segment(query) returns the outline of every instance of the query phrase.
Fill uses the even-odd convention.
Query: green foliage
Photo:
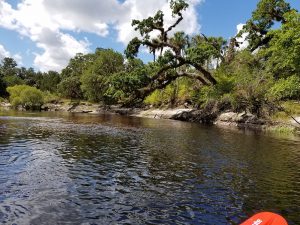
[[[66,68],[63,69],[61,73],[62,80],[63,80],[69,77],[78,77],[82,76],[83,73],[89,66],[93,61],[95,56],[94,54],[89,54],[83,55],[82,53],[78,53],[74,58],[71,58]],[[96,52],[98,50],[97,48]]]
[[[182,0],[170,0],[170,8],[175,21],[167,28],[164,23],[164,15],[162,11],[158,11],[154,16],[141,20],[133,20],[132,25],[140,34],[140,38],[135,38],[130,41],[125,52],[126,58],[131,58],[136,57],[141,46],[148,48],[151,53],[153,53],[155,62],[155,54],[160,52],[157,64],[158,68],[149,83],[147,88],[142,89],[138,95],[145,97],[155,90],[164,88],[178,78],[184,76],[199,80],[201,82],[205,85],[216,84],[216,81],[208,69],[204,68],[204,64],[213,60],[213,56],[218,58],[222,56],[222,48],[225,42],[221,38],[207,37],[204,36],[194,40],[202,39],[199,42],[195,41],[183,32],[177,32],[173,35],[169,33],[183,20],[183,12],[187,9],[188,5],[186,1]],[[189,74],[189,69],[197,70],[198,73]],[[204,76],[202,77],[199,73],[200,73]]]
[[[21,85],[25,83],[24,80],[22,80],[19,76],[15,75],[11,75],[9,76],[5,76],[3,79],[6,84],[6,86],[10,87],[9,86]]]
[[[270,29],[274,23],[274,21],[280,22],[285,20],[283,18],[284,13],[285,13],[291,10],[289,3],[288,3],[284,0],[260,0],[255,11],[253,12],[252,17],[252,18],[254,22],[259,28],[264,29]]]
[[[83,55],[82,53],[78,53],[74,58],[70,59],[68,66],[62,70],[61,75],[61,80],[59,84],[57,85],[58,91],[62,97],[64,97],[74,99],[82,99],[84,95],[83,91],[81,90],[81,86],[82,84],[80,80],[83,75],[84,71],[88,69],[94,60],[95,56],[95,54],[91,54]],[[96,51],[99,50],[98,48]]]
[[[84,94],[85,98],[92,102],[99,102],[103,100],[103,95],[105,92],[107,88],[106,81],[105,77],[99,74],[93,73],[93,72],[89,70],[80,78],[80,80],[82,84],[80,87]]]
[[[223,38],[219,37],[208,37],[197,35],[191,39],[191,43],[188,43],[190,47],[186,50],[187,54],[187,57],[189,61],[199,63],[203,65],[208,61],[221,57],[220,55],[226,43],[226,42]]]
[[[17,64],[15,60],[13,58],[5,57],[4,59],[3,57],[2,64],[0,72],[1,71],[0,73],[3,77],[8,76],[12,76],[17,74]]]
[[[285,79],[283,78],[277,81],[268,91],[268,97],[271,99],[277,100],[296,99],[300,100],[300,77],[293,75],[295,76],[291,76]]]
[[[126,104],[131,102],[129,101],[133,101],[137,100],[135,95],[137,90],[146,86],[150,79],[148,76],[149,72],[149,68],[142,65],[136,65],[134,66],[128,66],[131,67],[129,70],[116,73],[109,78],[108,82],[109,86],[104,95],[104,99],[107,104],[116,103],[124,103]],[[133,61],[128,64],[135,63],[133,59]]]
[[[247,50],[245,50],[238,53],[230,64],[224,65],[216,69],[214,75],[218,82],[216,85],[202,87],[199,92],[194,95],[194,102],[199,105],[205,105],[213,101],[218,102],[220,110],[231,109],[235,111],[249,111],[255,114],[260,115],[267,104],[266,90],[270,88],[273,83],[273,78],[269,74],[264,72],[262,63],[257,57]]]
[[[61,78],[58,72],[52,71],[48,71],[50,72],[45,73],[42,75],[42,79],[40,79],[38,83],[38,87],[43,91],[48,91],[52,93],[57,93],[57,87],[61,80]]]
[[[285,78],[294,74],[300,77],[300,29],[300,14],[295,11],[290,12],[285,14],[284,17],[286,21],[280,29],[270,32],[270,35],[273,37],[269,44],[269,47],[260,52],[261,57],[266,60],[266,67],[267,71],[273,74],[276,79],[281,78]]]
[[[111,49],[100,49],[94,54],[96,55],[94,60],[88,68],[83,73],[80,79],[81,83],[81,88],[83,92],[85,97],[90,101],[97,102],[104,101],[103,97],[109,87],[108,83],[107,83],[111,76],[116,73],[121,72],[124,68],[124,60],[121,54],[116,52]]]
[[[137,90],[146,86],[149,81],[149,75],[151,72],[150,66],[145,66],[141,60],[137,59],[129,59],[124,65],[124,69],[121,71],[110,76],[107,81],[107,85],[108,87],[104,94],[104,102],[107,104],[119,103],[126,104],[132,104],[136,101],[138,101],[138,96],[136,96]]]
[[[145,98],[144,103],[148,105],[156,106],[157,107],[161,105],[162,103],[161,90],[155,90],[154,92]]]
[[[283,108],[284,110],[279,111],[275,112],[272,116],[272,120],[273,119],[277,121],[285,121],[283,122],[290,121],[291,119],[291,115],[296,115],[294,116],[300,115],[300,105],[298,101],[286,100],[284,101],[280,101],[282,102],[277,101],[277,104],[278,106]]]
[[[58,90],[62,97],[64,97],[74,99],[79,99],[83,98],[83,94],[80,87],[81,85],[80,78],[76,76],[72,76],[64,79],[58,84]]]
[[[232,38],[228,45],[226,40],[220,37],[207,37],[203,35],[188,36],[183,32],[173,32],[183,19],[183,13],[188,7],[187,1],[181,0],[169,0],[173,23],[166,27],[164,13],[160,10],[154,15],[142,20],[135,20],[131,23],[139,33],[141,37],[132,39],[125,50],[126,62],[121,54],[111,49],[97,48],[94,53],[84,54],[78,53],[60,73],[50,71],[46,73],[36,72],[31,68],[17,67],[17,63],[11,58],[4,58],[0,66],[0,96],[7,96],[6,88],[10,92],[12,104],[16,106],[20,105],[27,108],[36,107],[42,102],[39,89],[28,89],[28,85],[42,90],[43,102],[59,102],[59,96],[78,100],[86,100],[108,104],[120,104],[129,105],[143,103],[155,106],[174,106],[181,105],[187,102],[195,106],[218,106],[220,110],[248,111],[262,116],[266,110],[272,111],[279,100],[300,99],[300,14],[291,8],[285,0],[259,0],[257,7],[239,35],[247,33],[247,39],[250,44],[248,49],[241,51],[237,49],[238,45],[236,37]],[[154,61],[144,65],[142,61],[137,58],[141,46],[148,48],[154,57]],[[275,23],[281,24],[274,30]]]
[[[4,81],[0,75],[0,98],[2,96],[3,97],[7,95],[6,88],[7,87],[5,82]]]
[[[297,130],[294,126],[282,125],[278,125],[276,126],[271,126],[267,128],[267,131],[270,132],[280,134],[292,134],[296,132]]]
[[[140,40],[136,37],[132,39],[129,43],[125,51],[125,56],[130,59],[134,59],[132,58],[137,57],[138,52],[141,45],[142,44]]]
[[[144,103],[148,105],[159,106],[165,105],[170,106],[182,105],[183,104],[187,102],[191,102],[196,88],[195,82],[191,79],[184,77],[183,77],[173,82],[165,88],[161,90],[157,90],[155,91],[145,98]]]
[[[284,14],[292,10],[290,6],[285,0],[260,0],[257,5],[256,10],[252,14],[252,18],[248,20],[242,31],[239,34],[240,37],[243,33],[247,33],[247,39],[249,42],[248,50],[249,48],[252,52],[261,46],[266,46],[272,38],[272,35],[267,35],[271,28],[274,24],[274,22],[280,22],[285,23]]]
[[[47,91],[43,93],[44,97],[44,102],[47,103],[54,103],[54,104],[59,102],[61,99],[58,95],[54,94],[50,93],[52,92]]]
[[[32,109],[32,110],[36,109],[40,109],[43,103],[44,103],[44,99],[43,92],[39,90],[34,87],[32,87],[25,85],[17,85],[12,87],[8,87],[7,90],[10,95],[9,99],[10,99],[11,104],[15,107],[21,106],[26,109]]]
[[[239,53],[234,60],[228,67],[231,74],[235,80],[234,88],[231,93],[233,98],[233,104],[234,108],[238,111],[244,110],[248,110],[252,113],[259,115],[262,113],[262,109],[266,106],[266,92],[271,86],[273,82],[272,76],[264,71],[262,62],[254,55],[246,50]]]
[[[2,64],[0,67],[0,88],[3,90],[0,90],[0,94],[3,96],[5,96],[7,94],[5,90],[7,88],[5,87],[12,86],[22,84],[24,84],[24,82],[18,75],[18,70],[16,61],[14,59],[7,57],[6,57],[2,60]]]

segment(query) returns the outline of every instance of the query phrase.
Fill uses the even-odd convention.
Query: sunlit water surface
[[[90,115],[43,113],[15,113],[1,112],[0,117],[0,224],[29,224],[33,225],[54,224],[205,224],[210,225],[237,224],[256,212],[269,211],[280,213],[288,219],[290,225],[300,224],[300,139],[296,137],[282,137],[216,128],[174,121],[122,117],[114,115]]]

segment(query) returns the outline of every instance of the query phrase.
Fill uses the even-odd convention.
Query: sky
[[[19,66],[32,67],[38,71],[45,71],[52,70],[59,71],[67,65],[70,58],[74,57],[76,53],[84,53],[94,52],[97,47],[106,48],[111,48],[122,53],[131,39],[138,35],[131,26],[132,19],[142,19],[152,15],[161,8],[165,14],[166,26],[174,21],[168,6],[168,0],[0,0],[0,60],[4,57],[11,57],[15,59]],[[184,13],[184,19],[178,27],[176,31],[183,31],[190,35],[203,33],[207,36],[221,36],[228,39],[237,33],[237,27],[246,22],[255,8],[259,0],[187,0],[190,6]],[[287,0],[295,8],[300,9],[300,0]],[[150,59],[150,55],[145,52],[140,56],[146,61]]]

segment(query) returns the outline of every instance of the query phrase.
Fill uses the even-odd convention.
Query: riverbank
[[[229,111],[221,112],[213,108],[205,109],[195,109],[187,107],[167,108],[155,108],[151,107],[145,108],[125,108],[119,105],[111,106],[106,106],[99,104],[94,104],[87,102],[80,102],[62,101],[54,104],[52,103],[43,104],[42,111],[54,111],[78,113],[98,114],[109,113],[137,117],[160,119],[167,119],[206,124],[214,124],[215,126],[226,127],[241,129],[251,129],[265,131],[291,133],[296,133],[300,134],[300,126],[298,122],[300,121],[300,113],[296,110],[292,116],[285,115],[284,117],[282,113],[275,114],[275,116],[268,118],[260,118],[248,112],[238,113]],[[7,102],[0,102],[0,110],[11,110],[11,105]],[[299,105],[293,106],[291,107],[300,109],[300,103],[294,103]]]

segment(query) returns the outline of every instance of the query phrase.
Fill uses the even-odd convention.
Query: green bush
[[[180,78],[174,81],[162,90],[156,90],[145,99],[144,103],[150,105],[159,106],[163,105],[176,106],[183,104],[186,102],[191,102],[199,97],[199,88],[195,82],[195,81],[189,78],[183,77]]]
[[[83,98],[83,94],[81,89],[80,86],[81,86],[80,77],[76,76],[72,76],[74,77],[69,77],[61,81],[58,85],[58,90],[62,97],[64,97],[74,99],[79,99]]]
[[[9,96],[10,101],[13,106],[13,107],[17,107],[21,106],[26,109],[37,110],[39,110],[44,102],[44,96],[43,92],[34,87],[32,87],[25,85],[15,85],[17,86],[9,87],[7,89],[8,94],[9,92],[10,98]]]
[[[160,106],[162,104],[162,100],[161,95],[162,95],[160,90],[155,90],[153,93],[146,97],[146,99],[144,101],[145,104],[156,106]]]
[[[49,93],[51,92],[48,91],[44,92],[44,102],[47,103],[58,103],[61,99],[60,97],[55,94]]]
[[[147,97],[144,101],[145,104],[149,104],[154,106],[158,106],[165,105],[173,106],[180,101],[179,94],[179,85],[174,83],[172,83],[162,90],[157,90],[155,91]],[[183,91],[185,90],[182,90],[181,94],[183,94]]]
[[[103,100],[103,93],[107,90],[108,86],[106,85],[107,79],[107,77],[94,73],[90,73],[90,71],[89,71],[81,77],[80,80],[82,84],[81,87],[82,92],[84,93],[84,97],[88,100],[92,102],[99,102]]]
[[[149,68],[142,66],[144,65],[138,66],[133,65],[130,71],[115,73],[109,77],[106,83],[107,88],[104,94],[104,102],[107,104],[113,104],[118,103],[127,104],[134,103],[133,101],[139,102],[140,98],[136,95],[139,89],[145,87],[149,82],[148,72]]]
[[[299,99],[300,97],[300,78],[294,75],[295,76],[291,76],[285,79],[279,79],[269,90],[267,94],[267,96],[271,99],[279,100],[294,99]]]
[[[10,75],[12,76],[5,76],[4,79],[5,82],[8,87],[11,86],[20,85],[24,84],[24,82],[19,76],[15,75]]]

